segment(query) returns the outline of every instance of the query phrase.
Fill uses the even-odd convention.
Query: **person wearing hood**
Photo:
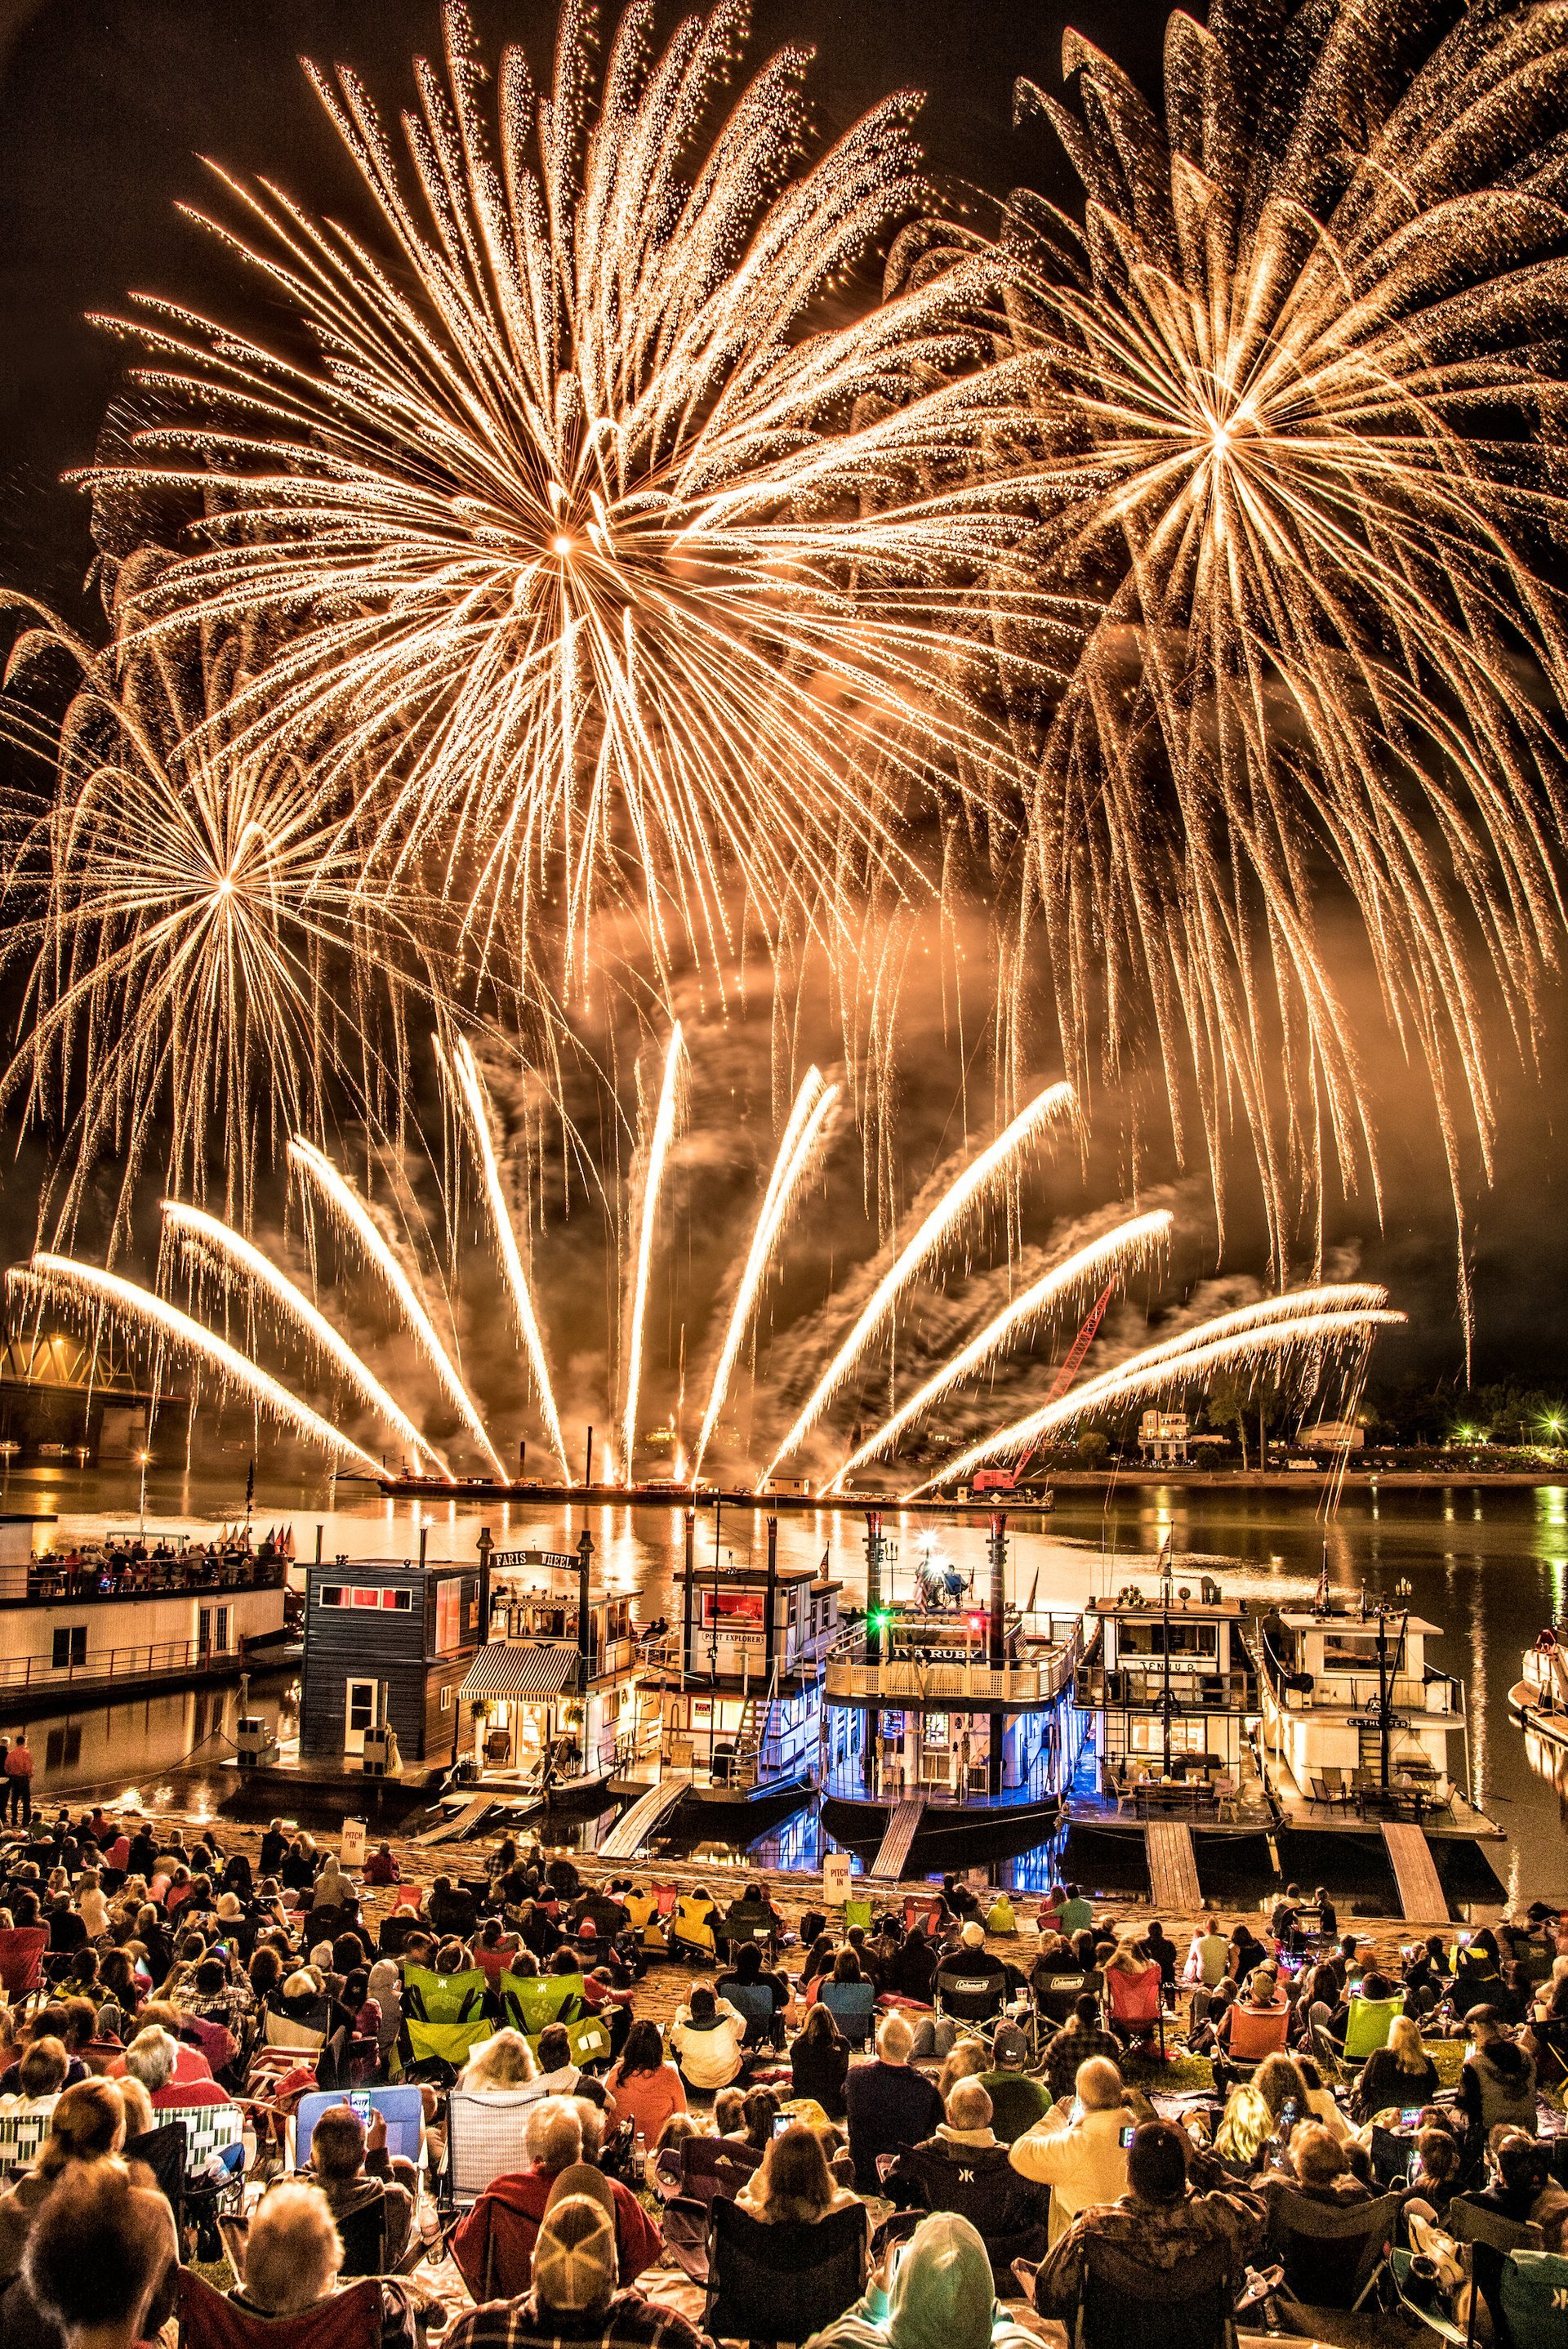
[[[1473,2010],[1466,2019],[1470,2044],[1460,2078],[1460,2105],[1465,2115],[1472,2152],[1479,2151],[1495,2127],[1505,2123],[1532,2137],[1538,2134],[1535,2067],[1530,2055],[1507,2034],[1494,2009],[1483,2005]]]
[[[861,2302],[816,2336],[811,2349],[1039,2349],[1038,2338],[1009,2317],[995,2299],[989,2257],[980,2234],[967,2220],[944,2211],[926,2217],[904,2245],[893,2245],[873,2272]]]
[[[1099,2240],[1150,2271],[1152,2283],[1196,2252],[1222,2243],[1228,2249],[1236,2278],[1263,2239],[1266,2221],[1265,2206],[1257,2195],[1237,2189],[1211,2157],[1197,2154],[1185,2131],[1171,2122],[1157,2119],[1136,2127],[1127,2157],[1127,2190],[1113,2202],[1084,2209],[1057,2242],[1035,2276],[1032,2295],[1037,2314],[1070,2318],[1081,2296],[1087,2244]],[[1214,2179],[1210,2191],[1193,2191],[1194,2179]]]

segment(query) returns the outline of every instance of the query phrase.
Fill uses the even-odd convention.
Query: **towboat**
[[[990,1597],[978,1604],[957,1571],[925,1555],[908,1600],[883,1599],[883,1578],[895,1562],[879,1509],[867,1510],[868,1600],[864,1619],[847,1630],[825,1660],[821,1824],[839,1844],[872,1861],[872,1875],[884,1880],[1023,1856],[1056,1833],[1083,1733],[1072,1696],[1083,1636],[1080,1617],[1039,1617],[1009,1604],[1006,1596],[1006,1517],[997,1511],[990,1520]]]

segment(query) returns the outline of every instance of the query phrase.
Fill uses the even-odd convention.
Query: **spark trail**
[[[1387,1291],[1369,1284],[1341,1284],[1286,1294],[1212,1319],[1136,1355],[966,1450],[904,1497],[914,1498],[1002,1455],[1018,1453],[1040,1436],[1094,1410],[1111,1409],[1161,1390],[1193,1381],[1219,1370],[1243,1366],[1273,1352],[1286,1360],[1295,1351],[1324,1351],[1340,1343],[1368,1344],[1378,1328],[1404,1326],[1404,1314],[1385,1309]]]
[[[678,1120],[681,1071],[684,1048],[680,1022],[675,1022],[666,1051],[659,1099],[650,1138],[642,1203],[628,1344],[625,1393],[622,1436],[623,1471],[626,1485],[634,1481],[634,1463],[644,1337],[656,1212],[665,1164]]]
[[[374,1270],[381,1278],[452,1404],[494,1466],[500,1482],[511,1482],[475,1405],[447,1353],[409,1278],[356,1193],[322,1152],[298,1135],[288,1145],[288,1161],[312,1184],[339,1225],[357,1239]]]
[[[542,1339],[511,1216],[502,1190],[493,1143],[488,1095],[467,1038],[459,1038],[450,1057],[441,1050],[440,1058],[461,1100],[480,1167],[494,1237],[518,1323],[529,1356],[539,1407],[550,1443],[560,1463],[563,1482],[572,1480]]]
[[[155,1294],[117,1275],[55,1254],[38,1253],[26,1268],[14,1268],[5,1275],[9,1292],[24,1300],[40,1304],[46,1299],[108,1310],[130,1327],[148,1330],[214,1369],[224,1382],[298,1434],[379,1479],[382,1464],[224,1340]]]
[[[1075,1105],[1074,1088],[1064,1082],[1045,1088],[948,1186],[883,1277],[758,1481],[767,1482],[782,1460],[799,1446],[851,1371],[901,1294],[1026,1145],[1038,1137],[1049,1120],[1068,1114]]]
[[[1112,1272],[1123,1278],[1151,1257],[1168,1237],[1174,1219],[1167,1209],[1131,1219],[1090,1243],[1048,1272],[1014,1300],[944,1365],[843,1463],[826,1489],[837,1493],[852,1470],[886,1452],[904,1427],[925,1412],[950,1389],[991,1361],[1015,1335],[1053,1310],[1075,1289],[1092,1280],[1098,1285]]]
[[[164,1221],[199,1257],[204,1255],[238,1272],[266,1295],[282,1314],[309,1339],[342,1376],[359,1401],[401,1435],[418,1459],[422,1454],[449,1482],[456,1482],[447,1464],[347,1342],[314,1304],[260,1248],[211,1215],[181,1202],[167,1199],[161,1204]]]
[[[801,1181],[806,1174],[840,1089],[827,1083],[812,1066],[799,1088],[784,1131],[759,1213],[714,1377],[690,1471],[690,1483],[696,1485],[705,1453],[727,1396],[730,1379],[765,1276]]]

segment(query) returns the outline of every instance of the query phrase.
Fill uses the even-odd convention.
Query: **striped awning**
[[[496,1640],[480,1649],[463,1681],[459,1693],[465,1699],[539,1701],[548,1699],[577,1686],[579,1659],[575,1647],[521,1644]]]

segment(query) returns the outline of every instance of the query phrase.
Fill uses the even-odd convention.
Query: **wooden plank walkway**
[[[1384,1822],[1382,1835],[1398,1886],[1402,1915],[1407,1921],[1446,1925],[1449,1921],[1448,1901],[1443,1892],[1431,1848],[1422,1829],[1414,1824]]]
[[[1145,1826],[1145,1847],[1152,1905],[1157,1912],[1184,1920],[1196,1914],[1202,1904],[1193,1843],[1189,1827],[1181,1822],[1159,1822]]]
[[[458,1838],[486,1812],[495,1806],[497,1798],[493,1793],[488,1792],[468,1802],[457,1814],[448,1816],[435,1826],[418,1835],[414,1839],[418,1846],[428,1846]]]
[[[896,1883],[901,1880],[925,1807],[924,1796],[904,1798],[891,1813],[887,1827],[870,1873],[871,1878],[887,1883]]]
[[[598,1847],[598,1857],[609,1859],[631,1859],[637,1855],[658,1825],[673,1812],[694,1784],[691,1771],[670,1772],[635,1798],[613,1826]]]

